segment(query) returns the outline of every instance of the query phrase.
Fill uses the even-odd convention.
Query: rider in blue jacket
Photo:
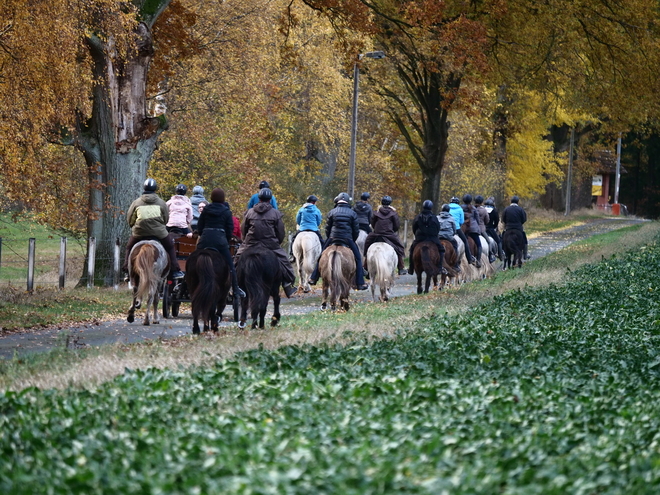
[[[256,205],[260,203],[258,192],[253,194],[250,199],[247,205],[248,210]],[[267,188],[270,189],[270,184],[264,180],[259,183],[259,190]],[[274,195],[270,198],[270,203],[276,211],[278,208],[277,202]]]
[[[463,243],[465,248],[464,250],[466,259],[469,264],[475,264],[476,260],[472,255],[469,248],[466,236],[460,227],[464,222],[464,213],[463,209],[460,205],[460,200],[456,197],[452,197],[449,206],[449,213],[454,217],[456,224],[456,233],[461,239]]]
[[[292,263],[294,259],[292,247],[295,240],[299,232],[306,231],[314,232],[318,235],[320,243],[323,245],[323,239],[320,231],[320,227],[322,223],[322,216],[321,212],[316,205],[318,198],[314,195],[309,195],[306,202],[299,210],[296,217],[296,224],[298,225],[298,229],[291,239],[289,250],[290,260],[291,258]]]

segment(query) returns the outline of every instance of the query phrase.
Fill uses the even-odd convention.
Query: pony
[[[131,250],[128,263],[130,282],[133,287],[133,295],[132,304],[128,311],[127,322],[132,323],[135,318],[135,309],[140,308],[142,303],[146,301],[146,311],[143,325],[150,325],[150,307],[153,306],[153,324],[159,324],[158,310],[159,294],[164,287],[169,270],[169,257],[159,241],[151,240],[137,242]]]
[[[385,242],[376,242],[370,246],[367,255],[367,260],[371,275],[371,287],[372,297],[375,302],[375,286],[379,285],[381,294],[379,299],[384,302],[388,301],[390,293],[390,289],[393,284],[397,266],[398,259],[394,248]]]
[[[292,247],[296,262],[295,267],[302,291],[306,293],[310,292],[311,288],[309,284],[309,278],[315,268],[322,251],[322,247],[317,234],[310,231],[303,231],[297,235]]]
[[[335,311],[337,303],[339,302],[341,309],[348,311],[349,307],[348,297],[350,289],[355,277],[356,267],[354,256],[350,248],[339,245],[333,245],[324,250],[319,261],[320,274],[323,280],[323,295],[321,309],[327,309],[328,298],[330,298],[331,309]]]
[[[440,241],[445,248],[445,252],[443,261],[443,265],[447,273],[442,273],[441,276],[440,288],[444,287],[450,279],[456,278],[458,274],[454,268],[458,261],[458,254],[454,248],[452,243],[448,240],[442,239]]]
[[[417,276],[417,294],[422,294],[422,273],[426,274],[425,286],[423,292],[428,294],[431,280],[433,278],[434,287],[438,286],[437,276],[440,271],[438,267],[439,259],[439,254],[436,245],[430,241],[423,241],[416,245],[413,254],[413,260],[415,272]]]
[[[203,320],[203,331],[213,330],[218,333],[218,325],[227,302],[227,298],[231,285],[231,275],[229,267],[221,254],[213,249],[197,249],[186,259],[186,272],[185,281],[190,295],[193,324],[192,330],[193,334],[200,334],[199,320]]]
[[[509,267],[513,268],[514,266],[522,267],[522,260],[524,245],[524,240],[522,232],[514,229],[510,229],[503,232],[502,241],[505,258],[503,268],[505,270]]]
[[[281,299],[279,289],[282,282],[282,275],[280,265],[276,255],[270,250],[256,246],[247,249],[241,254],[236,267],[239,286],[246,292],[246,297],[242,301],[242,308],[238,326],[242,329],[246,327],[248,308],[252,319],[252,329],[260,328],[265,329],[265,315],[269,299],[273,297],[274,311],[271,321],[271,326],[276,326],[279,322],[281,316],[279,307]]]

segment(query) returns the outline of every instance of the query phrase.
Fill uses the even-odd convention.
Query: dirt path
[[[73,326],[65,330],[57,329],[14,333],[0,338],[0,358],[8,359],[28,353],[46,351],[58,346],[67,346],[73,348],[119,343],[130,343],[153,339],[165,339],[190,334],[192,325],[189,311],[182,310],[178,318],[162,320],[160,324],[147,327],[141,325],[139,317],[132,325],[123,320]],[[611,217],[602,219],[562,230],[530,236],[529,243],[529,254],[535,259],[564,248],[573,243],[588,237],[642,222],[644,220]],[[289,300],[284,300],[281,311],[284,316],[317,311],[320,305],[320,289],[316,289],[314,293]],[[414,276],[406,275],[398,278],[392,292],[393,298],[416,293],[416,280]],[[356,302],[371,300],[371,291],[352,292],[352,300]],[[233,322],[224,321],[222,326],[233,326]]]

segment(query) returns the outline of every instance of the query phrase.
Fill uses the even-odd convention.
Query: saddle
[[[340,239],[342,238],[335,239],[333,238],[331,245],[346,247],[350,249],[351,246],[350,246],[349,242],[345,239]]]

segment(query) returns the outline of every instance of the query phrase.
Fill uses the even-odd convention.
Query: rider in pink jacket
[[[184,184],[179,184],[176,188],[176,194],[171,197],[166,203],[169,210],[169,220],[167,224],[167,231],[182,235],[186,235],[191,232],[190,227],[193,217],[192,205],[190,199],[186,196],[187,188]]]

